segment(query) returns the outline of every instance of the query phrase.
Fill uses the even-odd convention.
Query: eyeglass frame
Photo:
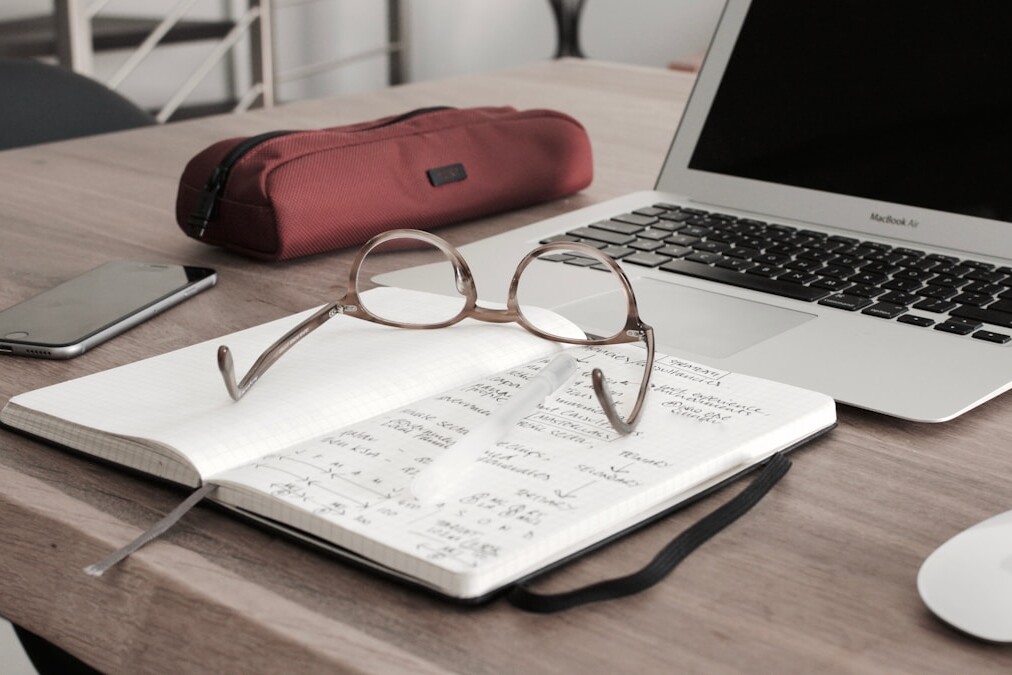
[[[588,346],[604,346],[643,341],[646,346],[645,371],[634,406],[627,419],[618,414],[607,385],[607,380],[600,368],[594,368],[591,373],[593,390],[610,424],[621,435],[630,434],[641,415],[654,361],[655,345],[653,328],[641,320],[631,282],[615,260],[590,245],[580,242],[559,241],[540,244],[524,256],[518,264],[510,283],[505,309],[483,307],[479,305],[474,277],[466,260],[456,248],[437,235],[415,229],[395,229],[376,235],[360,248],[351,264],[347,288],[344,297],[325,306],[287,332],[264,351],[253,364],[240,382],[236,380],[232,355],[228,347],[222,344],[217,350],[217,363],[230,397],[237,403],[271,366],[296,344],[336,315],[341,314],[392,327],[414,329],[435,329],[448,327],[469,318],[492,323],[516,323],[529,332],[541,338],[560,343]],[[564,250],[594,257],[614,273],[627,297],[627,315],[625,325],[609,338],[572,338],[550,334],[540,329],[524,316],[517,298],[519,282],[525,269],[535,260],[547,253]],[[374,314],[360,301],[358,277],[363,261],[377,246],[396,239],[412,239],[428,243],[442,252],[453,266],[455,286],[465,301],[461,310],[454,316],[439,322],[418,324],[394,321]]]

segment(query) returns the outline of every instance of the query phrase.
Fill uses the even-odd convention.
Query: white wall
[[[407,66],[410,79],[422,80],[490,70],[547,59],[554,55],[556,32],[547,0],[405,0],[405,30],[409,44]],[[581,46],[590,58],[664,67],[673,61],[705,51],[724,0],[587,0],[581,26]],[[283,75],[311,64],[330,61],[381,47],[386,42],[385,4],[382,0],[275,0],[275,68]],[[167,99],[203,59],[210,45],[168,46],[160,49],[119,88],[124,94],[144,106],[155,107]],[[386,59],[380,55],[318,74],[279,84],[279,100],[288,101],[367,90],[386,86]],[[178,0],[109,0],[101,13],[157,16],[172,10]],[[0,19],[50,12],[52,0],[3,0],[0,4]],[[246,0],[197,0],[188,17],[213,18],[244,7]],[[217,100],[226,92],[227,70],[223,64],[191,97],[190,102]],[[126,57],[125,53],[104,54],[96,57],[96,78],[105,81]],[[240,60],[239,74],[242,81],[245,61]]]

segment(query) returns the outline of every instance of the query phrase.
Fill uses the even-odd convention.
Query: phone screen
[[[55,358],[66,358],[74,356],[214,284],[216,280],[215,272],[210,268],[117,261],[105,264],[0,312],[0,353]]]

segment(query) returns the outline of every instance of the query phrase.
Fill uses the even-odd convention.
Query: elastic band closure
[[[513,605],[526,611],[541,613],[552,613],[592,602],[623,597],[637,593],[656,584],[674,569],[689,554],[710,538],[751,509],[779,480],[790,469],[791,463],[783,454],[778,453],[771,458],[750,485],[735,497],[702,519],[679,535],[660,551],[650,563],[640,570],[631,574],[588,585],[574,590],[552,594],[542,594],[529,590],[526,585],[518,585],[509,592],[507,599]]]

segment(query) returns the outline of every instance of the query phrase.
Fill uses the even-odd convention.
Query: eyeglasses
[[[516,323],[534,335],[551,341],[574,345],[603,346],[642,342],[645,346],[645,358],[641,361],[643,369],[634,405],[626,415],[619,414],[606,377],[600,368],[592,368],[591,375],[593,391],[609,423],[620,434],[629,434],[640,418],[654,360],[654,330],[640,319],[634,294],[629,279],[613,259],[587,244],[561,241],[538,245],[519,262],[510,283],[506,307],[502,309],[479,306],[476,286],[469,266],[457,249],[438,236],[419,230],[392,230],[374,237],[360,249],[352,263],[346,294],[340,299],[325,306],[281,337],[261,354],[241,381],[236,380],[232,355],[227,345],[219,347],[217,355],[218,366],[229,394],[238,402],[276,361],[297,343],[336,315],[341,314],[388,326],[413,329],[436,329],[450,326],[468,318],[495,323]],[[559,325],[546,323],[543,314],[518,300],[518,291],[536,276],[530,273],[531,267],[538,259],[589,266],[611,274],[610,280],[624,293],[625,316],[616,318],[616,331],[608,337],[561,335]],[[363,302],[359,292],[361,268],[368,257],[382,248],[400,249],[419,245],[435,247],[444,262],[449,264],[448,272],[461,302],[441,315],[409,315],[375,303]]]

